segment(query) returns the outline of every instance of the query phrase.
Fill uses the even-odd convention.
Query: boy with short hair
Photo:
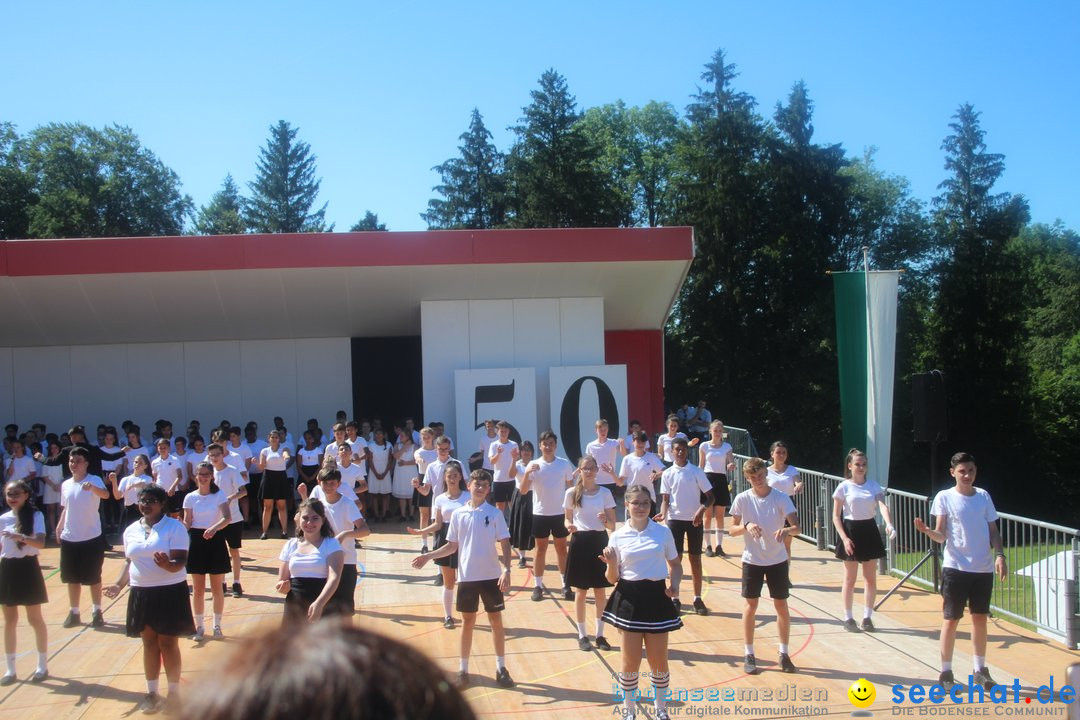
[[[600,419],[595,422],[596,439],[588,443],[584,452],[596,459],[598,471],[596,477],[596,484],[605,487],[612,493],[617,507],[623,506],[624,488],[619,485],[616,470],[620,455],[620,441],[609,438],[609,425],[607,419]]]
[[[496,682],[500,687],[509,688],[515,685],[505,666],[505,631],[501,613],[505,606],[503,594],[509,590],[511,577],[509,531],[502,513],[486,501],[492,481],[489,471],[481,469],[471,472],[468,487],[471,494],[468,503],[454,511],[451,515],[445,544],[432,552],[419,555],[411,562],[414,568],[421,569],[428,561],[458,553],[456,606],[462,617],[459,672],[456,679],[460,688],[469,683],[468,669],[473,632],[481,598],[491,628],[496,658]]]
[[[704,515],[714,503],[711,485],[701,468],[688,462],[688,444],[685,438],[675,438],[671,448],[673,462],[672,466],[664,470],[661,476],[661,508],[655,519],[658,523],[665,521],[673,536],[680,560],[685,550],[689,556],[694,594],[693,607],[696,614],[706,616],[709,612],[702,599],[703,575],[701,556],[704,536],[702,523]],[[678,609],[682,605],[676,596],[672,601]]]
[[[222,532],[229,548],[233,581],[232,586],[233,597],[238,598],[243,597],[243,590],[240,582],[241,566],[240,548],[242,547],[242,535],[244,520],[239,508],[239,499],[247,496],[247,484],[246,479],[237,467],[226,463],[226,448],[220,443],[214,442],[207,449],[207,457],[214,469],[215,482],[229,501],[229,506],[231,521]]]
[[[511,471],[519,457],[519,448],[517,443],[509,438],[511,429],[510,423],[503,421],[499,421],[492,426],[497,430],[497,437],[484,448],[486,467],[492,470],[493,474],[492,499],[499,510],[505,512],[512,497],[515,486],[514,479],[511,475]]]
[[[572,464],[566,459],[555,455],[558,441],[554,432],[546,430],[538,437],[542,457],[528,464],[518,492],[523,494],[533,491],[532,525],[536,546],[533,574],[535,586],[530,597],[534,601],[542,601],[544,588],[543,581],[549,537],[553,537],[564,600],[575,600],[574,592],[565,581],[568,531],[565,525],[565,512],[563,505],[566,490],[572,484],[575,470]]]
[[[971,609],[974,681],[990,691],[995,684],[986,665],[987,625],[995,571],[1001,581],[1006,578],[1008,570],[1001,536],[997,525],[998,515],[992,500],[986,490],[974,487],[977,471],[974,457],[968,452],[957,452],[950,460],[950,474],[955,480],[954,487],[940,492],[935,496],[930,511],[936,526],[932,529],[918,516],[914,521],[915,528],[934,541],[944,545],[944,558],[942,574],[943,618],[939,641],[942,670],[938,682],[948,691],[955,683],[952,667],[952,658],[957,627],[967,605]]]
[[[745,535],[745,547],[742,557],[742,596],[746,601],[742,615],[745,648],[744,671],[748,674],[758,674],[753,644],[757,609],[763,584],[767,583],[776,612],[779,641],[779,659],[781,670],[786,673],[796,672],[788,651],[790,632],[790,615],[787,602],[789,595],[789,556],[782,540],[787,533],[795,537],[799,532],[797,511],[788,495],[768,485],[766,463],[759,458],[748,458],[743,465],[743,473],[751,487],[737,495],[732,504],[730,514],[734,524],[729,533],[732,537]]]

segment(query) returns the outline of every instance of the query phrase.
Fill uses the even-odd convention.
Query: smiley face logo
[[[869,681],[864,678],[860,678],[851,685],[848,690],[848,697],[853,706],[864,709],[870,706],[874,701],[876,697],[876,690],[874,685]]]

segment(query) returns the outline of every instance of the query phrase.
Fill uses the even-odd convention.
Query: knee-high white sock
[[[16,674],[16,653],[6,653],[7,674],[12,675]]]
[[[658,673],[654,672],[652,675],[652,682],[654,693],[654,707],[659,712],[666,709],[666,696],[669,686],[670,673]]]
[[[637,698],[638,681],[636,674],[624,673],[619,673],[619,682],[623,695],[623,700],[624,714],[629,717],[634,714]]]
[[[443,587],[442,598],[444,613],[444,617],[451,617],[453,604],[454,593],[454,589]]]

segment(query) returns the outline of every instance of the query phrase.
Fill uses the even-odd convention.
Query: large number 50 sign
[[[511,439],[520,443],[522,439],[535,439],[537,434],[535,370],[531,368],[515,368],[490,370],[455,370],[456,441],[459,448],[458,457],[467,458],[483,446],[484,453],[491,441],[486,439],[484,420],[493,418],[511,423]]]

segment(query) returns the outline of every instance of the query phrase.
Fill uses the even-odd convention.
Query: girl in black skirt
[[[608,543],[608,530],[614,530],[616,521],[614,497],[609,489],[596,484],[597,461],[590,455],[585,455],[579,460],[576,484],[567,490],[564,497],[565,524],[571,534],[567,558],[566,585],[579,590],[575,595],[575,609],[580,649],[587,652],[593,649],[586,632],[585,617],[588,588],[593,590],[596,614],[596,647],[607,652],[612,648],[603,635],[603,610],[606,600],[606,589],[612,585],[605,576],[606,565],[599,557]]]
[[[509,529],[511,536],[511,544],[518,556],[518,568],[525,568],[527,564],[524,552],[531,550],[535,547],[535,539],[532,528],[533,511],[532,513],[533,496],[532,491],[520,493],[521,480],[524,476],[525,470],[534,457],[535,449],[531,441],[523,441],[520,446],[520,459],[514,463],[511,469],[511,475],[515,481],[515,490],[511,498]]]
[[[177,637],[193,634],[194,627],[185,575],[189,543],[188,533],[183,523],[164,514],[169,495],[158,485],[149,485],[140,490],[138,501],[142,519],[130,525],[123,533],[124,552],[128,560],[118,581],[104,589],[106,597],[116,598],[124,586],[130,583],[126,628],[128,637],[141,637],[143,646],[143,661],[148,693],[139,706],[144,713],[154,713],[164,708],[173,712],[178,708],[181,658]],[[159,694],[159,675],[163,664],[170,689],[166,703]]]
[[[710,425],[711,440],[699,447],[699,464],[711,484],[714,501],[712,508],[706,510],[705,520],[706,556],[711,557],[717,556],[726,557],[722,544],[726,509],[732,505],[728,479],[728,473],[735,470],[734,456],[732,446],[724,440],[724,424],[719,420],[714,420]]]
[[[886,532],[892,540],[896,534],[882,488],[876,482],[867,478],[867,457],[861,450],[853,449],[848,452],[845,464],[845,479],[834,492],[833,523],[838,535],[835,554],[837,558],[844,561],[845,574],[842,586],[842,601],[844,612],[844,628],[851,633],[859,630],[852,613],[854,586],[860,565],[864,581],[864,614],[861,629],[872,633],[875,629],[871,619],[876,593],[877,560],[885,556],[885,547],[875,519],[879,505],[886,525]]]
[[[225,535],[221,532],[232,522],[228,497],[214,481],[213,466],[210,462],[201,462],[194,468],[196,491],[186,495],[183,501],[184,523],[189,535],[189,551],[186,569],[192,580],[192,597],[195,625],[194,641],[200,642],[205,638],[204,608],[206,580],[209,574],[212,597],[213,623],[213,637],[219,639],[224,637],[221,626],[224,602],[224,578],[231,568],[231,559]]]
[[[286,595],[285,606],[285,619],[289,622],[304,619],[313,622],[319,619],[338,586],[344,561],[344,553],[340,544],[335,538],[322,502],[316,499],[307,499],[298,507],[297,536],[287,542],[280,555],[279,577],[276,586],[277,591]]]
[[[263,475],[262,488],[263,511],[262,516],[262,534],[264,539],[268,532],[273,512],[275,507],[281,528],[282,538],[288,538],[287,504],[293,499],[293,485],[287,474],[287,468],[292,458],[291,450],[283,443],[283,437],[276,429],[267,435],[268,447],[262,448],[256,462],[257,467]]]
[[[460,462],[452,461],[447,464],[444,475],[446,490],[433,501],[432,508],[433,522],[428,526],[421,528],[406,527],[409,533],[414,535],[435,534],[433,549],[437,549],[446,544],[446,536],[451,514],[457,509],[468,503],[471,496],[464,489],[463,470]],[[457,552],[448,556],[435,559],[434,563],[440,567],[443,591],[444,627],[448,629],[454,629],[452,614],[458,557]]]
[[[30,681],[38,684],[48,677],[47,664],[47,631],[40,607],[47,602],[46,588],[38,560],[39,551],[44,548],[46,535],[44,515],[35,509],[31,501],[32,489],[24,480],[12,480],[5,485],[5,499],[10,510],[0,516],[0,605],[4,609],[6,672],[0,680],[0,686],[12,685],[16,678],[16,638],[15,629],[18,619],[18,606],[25,605],[27,619],[34,631],[38,656],[37,667]]]
[[[600,557],[607,563],[606,580],[617,584],[608,600],[603,616],[604,620],[622,631],[621,671],[618,675],[624,702],[623,717],[633,717],[635,712],[641,649],[644,645],[650,669],[655,699],[655,717],[659,720],[667,720],[665,693],[669,686],[668,655],[668,633],[683,626],[672,600],[678,597],[682,571],[678,553],[670,529],[649,519],[651,497],[645,486],[635,485],[627,489],[625,499],[628,521],[612,534]],[[666,587],[665,581],[669,576],[671,585]]]

